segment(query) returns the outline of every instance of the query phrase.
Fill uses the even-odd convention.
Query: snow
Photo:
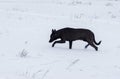
[[[0,0],[0,79],[120,79],[120,39],[119,35],[120,31],[120,0]],[[48,42],[50,38],[51,29],[59,29],[65,27],[84,28],[88,28],[94,32],[96,37],[96,41],[102,40],[102,44],[98,46],[99,51],[95,51],[90,45],[86,50],[84,47],[86,43],[82,41],[73,41],[73,49],[69,50],[68,47],[68,41],[64,44],[56,44],[54,48],[51,47],[51,43]]]

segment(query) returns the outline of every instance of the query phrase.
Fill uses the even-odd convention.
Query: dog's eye
[[[57,34],[53,34],[56,36],[57,36]]]

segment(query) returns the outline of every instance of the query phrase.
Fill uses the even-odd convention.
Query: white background
[[[120,79],[120,0],[0,0],[0,79]],[[64,44],[56,44],[54,48],[51,47],[52,44],[48,42],[50,38],[51,29],[59,29],[64,27],[85,28],[92,30],[95,34],[97,42],[102,40],[102,44],[98,46],[99,51],[95,51],[90,45],[86,50],[84,47],[87,43],[80,41],[75,41],[73,44],[73,49],[71,50],[68,49],[68,41]]]

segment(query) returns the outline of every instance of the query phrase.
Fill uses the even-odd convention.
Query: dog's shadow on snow
[[[101,52],[101,50],[95,51],[94,49],[90,48],[84,49],[86,48],[74,48],[70,49],[66,47],[59,47],[61,46],[57,47],[58,46],[54,47],[50,47],[49,49],[53,51],[60,52],[68,52],[73,53],[71,52],[76,53],[87,53],[85,52],[90,53],[96,53]]]

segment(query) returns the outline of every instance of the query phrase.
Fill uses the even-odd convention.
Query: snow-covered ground
[[[0,0],[0,79],[120,79],[120,22],[120,0]],[[94,32],[96,37],[96,41],[102,40],[100,47],[98,45],[99,51],[95,51],[90,45],[86,50],[84,47],[86,43],[82,41],[75,41],[73,44],[73,49],[71,50],[68,49],[68,41],[64,44],[57,44],[53,49],[48,41],[50,40],[51,29],[59,29],[65,27],[86,28],[90,29]]]

